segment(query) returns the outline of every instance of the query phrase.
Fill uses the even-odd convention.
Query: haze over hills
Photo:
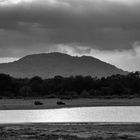
[[[49,54],[41,53],[43,54],[38,54],[28,55],[22,58],[17,61],[9,63],[6,63],[0,64],[0,73],[10,74],[11,76],[24,78],[27,77],[29,78],[35,76],[40,76],[43,78],[49,78],[53,77],[57,75],[60,75],[65,77],[79,75],[87,76],[87,75],[100,77],[105,76],[103,77],[109,76],[113,74],[126,74],[128,73],[112,65],[99,60],[93,57],[86,56],[78,57],[74,57],[66,54],[58,53],[47,53]]]

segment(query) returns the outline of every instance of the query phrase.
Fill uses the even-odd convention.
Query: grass
[[[1,125],[0,128],[0,140],[139,140],[140,138],[140,124],[106,124],[82,123],[78,124],[27,124],[7,125]]]
[[[139,98],[127,99],[120,99],[116,98],[112,99],[92,99],[84,98],[69,100],[63,100],[63,102],[67,105],[57,105],[57,101],[61,100],[56,98],[55,98],[53,99],[1,99],[0,102],[0,110],[13,109],[51,109],[55,108],[70,107],[80,107],[97,106],[140,106],[140,100]],[[34,105],[34,103],[37,100],[44,104],[42,105]]]

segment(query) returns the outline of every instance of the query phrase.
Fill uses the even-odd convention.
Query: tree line
[[[140,97],[140,72],[136,72],[127,74],[128,75],[118,75],[120,74],[110,76],[108,77],[96,78],[98,77],[84,76],[79,75],[77,76],[72,76],[68,77],[56,76],[53,78],[43,79],[40,77],[36,76],[32,78],[23,78],[25,79],[18,78],[14,78],[9,75],[4,74],[0,74],[0,98],[23,98],[28,97],[59,98],[90,98],[97,98],[101,97],[106,98],[113,98],[117,97],[126,98]]]

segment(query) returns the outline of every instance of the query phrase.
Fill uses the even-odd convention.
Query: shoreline
[[[49,125],[47,126],[52,125],[58,125],[56,126],[61,125],[67,126],[71,125],[69,126],[73,126],[77,125],[75,126],[81,125],[79,126],[85,125],[100,126],[128,126],[132,125],[136,126],[134,125],[139,125],[140,127],[140,122],[38,122],[36,123],[33,122],[29,123],[0,123],[0,126],[22,126],[20,125],[29,126],[36,126],[34,125],[42,126]]]
[[[97,107],[114,106],[140,106],[140,100],[139,98],[129,99],[90,99],[84,98],[69,100],[61,100],[63,103],[64,101],[65,105],[57,105],[57,101],[61,101],[60,100],[61,99],[54,98],[56,99],[1,99],[0,102],[0,110],[26,110],[43,109],[57,109],[68,108],[85,107]],[[34,105],[35,100],[36,101],[39,101],[44,104],[42,105]]]

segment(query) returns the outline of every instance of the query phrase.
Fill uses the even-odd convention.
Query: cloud
[[[132,45],[136,41],[140,41],[140,32],[139,5],[133,5],[129,6],[120,4],[114,4],[114,2],[108,0],[90,1],[92,0],[83,1],[85,0],[79,1],[80,0],[75,1],[71,0],[47,0],[49,1],[41,0],[39,2],[36,0],[34,0],[27,3],[22,1],[15,5],[9,6],[7,7],[3,6],[0,10],[0,28],[7,30],[13,30],[13,34],[16,30],[21,34],[30,32],[30,33],[34,34],[34,30],[38,29],[38,32],[42,32],[46,31],[47,36],[49,37],[49,41],[44,40],[45,43],[60,44],[69,44],[74,43],[83,46],[87,45],[93,47],[91,48],[97,47],[96,48],[101,50],[126,49],[132,49],[131,43]],[[42,38],[44,36],[38,35],[38,38]]]
[[[0,57],[21,57],[28,54],[35,53],[56,51],[67,52],[74,55],[90,55],[97,56],[106,61],[116,64],[117,62],[122,63],[117,56],[119,56],[125,61],[122,56],[129,55],[134,60],[138,54],[133,52],[138,51],[134,45],[139,46],[137,43],[140,41],[140,20],[139,16],[140,10],[140,0],[73,0],[0,0]],[[116,62],[115,58],[114,53],[116,56],[117,60]],[[113,56],[113,61],[111,62]],[[129,58],[125,57],[129,60]]]
[[[16,61],[20,58],[16,58],[4,57],[5,58],[0,58],[0,63],[7,63],[15,61]]]
[[[58,46],[55,46],[56,50],[59,52],[65,53],[74,56],[91,56],[99,59],[105,62],[107,62],[114,65],[127,71],[133,71],[140,70],[140,64],[139,66],[140,60],[140,42],[135,42],[133,45],[133,49],[131,50],[125,50],[121,51],[117,50],[105,50],[103,51],[95,49],[91,49],[91,48],[87,46],[85,47],[75,46],[75,48],[72,44],[69,46],[67,46],[59,44]]]
[[[32,0],[0,0],[0,5],[3,6],[16,4],[30,2],[32,2]]]

